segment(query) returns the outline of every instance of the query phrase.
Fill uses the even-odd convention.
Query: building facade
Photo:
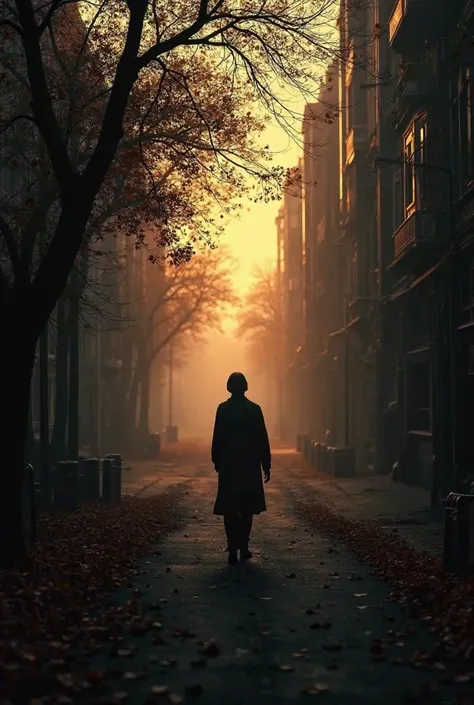
[[[342,0],[339,21],[341,64],[329,69],[325,87],[337,75],[337,101],[341,108],[336,130],[317,121],[311,126],[311,116],[329,101],[323,90],[318,104],[307,105],[304,122],[302,253],[304,280],[305,359],[309,369],[310,404],[303,400],[304,417],[297,430],[317,440],[354,449],[357,472],[393,472],[395,478],[430,489],[434,504],[474,470],[474,447],[471,430],[471,408],[474,389],[474,123],[472,61],[473,2],[441,2],[434,5],[408,0],[380,0],[358,9]],[[316,133],[325,146],[319,150],[313,148]]]
[[[304,410],[306,398],[304,380],[306,373],[304,361],[304,255],[302,229],[302,188],[299,176],[302,169],[298,168],[292,181],[286,188],[277,220],[279,263],[279,287],[282,311],[282,323],[283,367],[282,394],[283,400],[282,437],[292,440],[308,420]]]

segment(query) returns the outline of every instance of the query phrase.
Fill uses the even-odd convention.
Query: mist
[[[180,437],[211,438],[217,405],[229,397],[226,389],[227,378],[233,371],[240,371],[246,376],[249,385],[248,398],[261,405],[268,422],[270,432],[273,414],[272,404],[267,385],[262,377],[253,373],[247,352],[246,342],[236,337],[232,331],[210,333],[204,343],[198,343],[183,367],[175,371],[173,380],[174,394],[174,404],[173,421],[179,428]],[[169,394],[166,388],[165,397]]]

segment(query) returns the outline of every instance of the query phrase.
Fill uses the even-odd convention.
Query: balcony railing
[[[403,66],[398,83],[398,88],[401,98],[416,98],[425,96],[430,91],[434,84],[434,76],[430,64],[419,62],[409,62]]]
[[[367,136],[367,131],[365,126],[354,126],[346,137],[346,166],[352,163],[358,150],[362,149],[366,146]]]
[[[394,240],[394,259],[396,260],[400,258],[410,249],[417,246],[435,244],[437,236],[436,222],[434,216],[426,211],[416,211],[403,222],[395,232],[393,236]]]

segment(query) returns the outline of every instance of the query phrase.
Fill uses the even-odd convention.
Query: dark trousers
[[[236,512],[234,513],[224,514],[224,523],[228,546],[228,550],[233,551],[247,547],[249,542],[253,519],[253,515],[245,512]]]

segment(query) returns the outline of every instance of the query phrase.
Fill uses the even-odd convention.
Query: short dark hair
[[[233,372],[229,377],[227,383],[227,391],[232,394],[244,394],[248,389],[248,384],[246,379],[244,375],[240,372]]]

